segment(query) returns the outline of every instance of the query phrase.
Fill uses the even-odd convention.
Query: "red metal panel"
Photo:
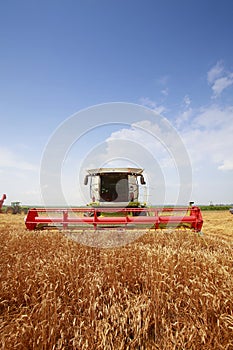
[[[30,230],[34,230],[44,224],[45,225],[51,224],[55,226],[60,225],[65,229],[69,228],[69,225],[73,225],[76,224],[81,226],[90,225],[95,229],[100,225],[124,225],[126,226],[130,224],[137,225],[147,225],[152,226],[156,229],[160,228],[184,225],[188,226],[198,232],[201,231],[203,222],[200,208],[196,207],[162,208],[86,208],[44,208],[30,209],[25,220],[26,227]]]

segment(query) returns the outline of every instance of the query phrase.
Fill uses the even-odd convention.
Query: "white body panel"
[[[91,179],[90,189],[90,193],[91,201],[94,202],[99,202],[100,200],[100,176],[92,176]]]

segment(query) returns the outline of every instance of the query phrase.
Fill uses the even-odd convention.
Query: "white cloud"
[[[157,79],[157,82],[161,85],[167,85],[167,84],[169,80],[169,76],[168,75],[165,75],[161,76],[161,77]]]
[[[161,90],[161,94],[165,96],[168,96],[169,91],[168,88],[163,89]]]
[[[188,198],[190,189],[191,165],[180,136],[166,119],[158,116],[149,120],[143,120],[134,123],[128,128],[122,128],[112,133],[105,143],[94,149],[93,153],[89,155],[89,159],[85,158],[85,164],[81,165],[85,169],[92,167],[137,167],[144,168],[146,175],[151,181],[148,181],[151,200],[158,204],[165,203],[175,203],[177,202],[185,204],[189,202],[190,198]]]
[[[193,198],[196,202],[207,203],[210,199],[215,201],[230,202],[230,188],[233,189],[230,182],[223,183],[221,179],[225,177],[228,180],[233,168],[232,140],[233,130],[233,106],[223,107],[216,105],[212,105],[206,108],[194,109],[189,108],[181,113],[176,119],[177,133],[180,138],[184,143],[187,151],[190,157],[191,165],[193,172],[193,188],[194,186]],[[179,176],[176,168],[182,164],[182,153],[179,152],[179,148],[176,144],[177,139],[158,123],[146,120],[134,124],[129,128],[120,130],[111,134],[106,143],[106,148],[102,153],[103,158],[118,158],[119,166],[123,158],[127,163],[127,157],[135,161],[139,160],[139,165],[144,167],[156,189],[151,189],[151,197],[155,203],[158,198],[161,199],[160,192],[166,193],[166,201],[172,203],[175,197],[175,188],[178,189]],[[152,159],[147,158],[146,153],[141,152],[140,147],[128,146],[127,139],[151,153]],[[152,167],[157,164],[153,175]],[[221,193],[226,193],[224,198],[221,199]],[[143,130],[143,128],[151,132],[153,135]],[[160,174],[157,179],[155,174],[160,172]],[[213,188],[217,188],[215,195]],[[224,189],[229,187],[229,192]],[[212,196],[209,195],[213,192]]]
[[[193,114],[193,110],[190,108],[186,110],[179,114],[175,121],[175,124],[177,128],[180,128],[185,123],[189,121]]]
[[[233,107],[221,108],[215,105],[207,108],[194,111],[188,126],[183,126],[181,124],[179,129],[191,157],[194,168],[205,168],[205,165],[210,163],[214,166],[216,170],[232,170],[231,165],[233,162],[232,146],[233,122]]]
[[[30,162],[23,160],[21,155],[13,153],[12,151],[6,148],[0,148],[0,164],[1,168],[12,168],[29,171],[35,171],[39,168]]]
[[[222,165],[221,165],[217,168],[220,170],[226,171],[225,170],[227,171],[228,170],[233,170],[233,159],[231,160],[224,160]]]
[[[207,76],[208,81],[210,84],[214,83],[217,78],[219,78],[219,76],[221,76],[224,70],[223,64],[222,61],[218,61],[215,66],[214,66],[208,71]]]
[[[147,97],[142,97],[139,102],[144,106],[148,107],[152,109],[156,108],[156,103]]]
[[[189,96],[187,95],[186,94],[183,100],[186,107],[189,107],[191,103],[191,100]]]
[[[233,120],[233,106],[223,108],[213,105],[206,108],[202,108],[197,110],[189,109],[181,113],[176,120],[177,133],[184,143],[191,158],[191,161],[194,169],[203,168],[209,161],[217,171],[223,171],[232,170],[233,158],[232,150]],[[176,138],[173,134],[168,134],[166,129],[157,124],[145,120],[139,123],[135,123],[131,128],[126,129],[122,129],[116,132],[112,133],[111,137],[107,139],[107,143],[116,140],[130,140],[135,143],[142,144],[144,148],[149,149],[163,168],[175,166],[170,160],[170,156],[167,152],[167,150],[177,154],[179,149],[176,143]],[[146,132],[148,129],[152,134],[151,135]],[[176,161],[180,161],[178,158]]]
[[[193,124],[198,128],[203,127],[207,129],[209,131],[212,129],[216,129],[217,127],[220,131],[222,129],[226,130],[232,127],[233,110],[233,106],[229,106],[224,108],[222,108],[219,106],[215,105],[211,105],[210,107],[197,109],[193,120]]]
[[[40,204],[41,199],[39,193],[39,166],[38,166],[23,158],[20,152],[14,153],[11,149],[4,147],[0,147],[0,182],[3,193],[4,191],[7,195],[7,203],[10,203],[12,201],[21,201],[25,204],[32,204],[30,205]]]
[[[149,108],[156,112],[156,113],[161,114],[162,114],[167,111],[167,108],[163,105],[158,105],[158,104],[147,97],[142,97],[139,102],[144,106]]]
[[[212,88],[214,95],[213,97],[219,97],[223,90],[224,90],[228,87],[232,85],[233,83],[233,73],[229,73],[228,76],[226,76],[219,78],[215,80],[212,86]]]
[[[215,98],[219,97],[224,90],[233,84],[233,72],[226,71],[221,61],[220,61],[208,71],[207,76],[208,83],[209,83],[213,92],[213,96],[211,97]]]

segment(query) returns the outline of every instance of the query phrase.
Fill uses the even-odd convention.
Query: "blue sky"
[[[0,153],[0,192],[8,194],[8,202],[18,200],[30,204],[40,204],[40,164],[46,145],[58,126],[75,113],[91,106],[112,102],[122,102],[138,104],[152,109],[168,119],[182,139],[191,159],[193,174],[193,187],[192,198],[198,203],[233,203],[233,158],[232,154],[233,108],[233,48],[232,44],[233,24],[232,19],[233,1],[184,1],[128,0],[26,1],[0,2],[0,110],[1,130]],[[108,142],[115,137],[134,139],[135,130],[129,126],[127,133],[123,126],[105,128],[100,134],[96,131],[81,141],[78,148],[83,151],[75,157],[85,158],[91,148],[102,140]],[[80,158],[63,171],[67,176],[72,166],[77,169]],[[172,202],[174,198],[168,194],[167,201]],[[142,165],[149,171],[150,163]],[[168,189],[172,184],[172,177],[168,182]],[[66,185],[67,192],[73,191]],[[81,199],[77,193],[77,203]],[[79,123],[86,123],[82,118]]]

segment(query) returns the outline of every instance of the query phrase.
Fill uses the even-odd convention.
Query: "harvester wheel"
[[[8,214],[13,214],[14,212],[14,208],[10,207],[7,207],[5,213]]]
[[[146,216],[147,214],[145,211],[141,210],[140,211],[134,212],[132,212],[133,216]]]
[[[28,212],[28,208],[24,208],[20,211],[24,213],[22,214],[25,214],[25,216]]]
[[[12,209],[14,209],[13,212],[13,214],[21,214],[21,208],[18,206],[16,206]]]

